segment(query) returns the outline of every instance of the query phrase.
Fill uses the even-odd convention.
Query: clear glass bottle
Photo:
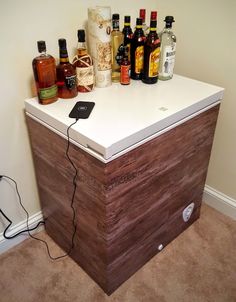
[[[122,60],[123,50],[124,36],[122,32],[120,31],[119,26],[119,14],[113,14],[112,17],[112,25],[113,29],[111,33],[112,47],[112,82],[120,82],[120,65]]]
[[[59,39],[58,42],[59,43],[60,61],[58,65],[57,66],[57,77],[58,95],[59,97],[64,99],[71,98],[75,97],[78,94],[76,82],[76,72],[74,67],[69,61],[66,43],[66,39]]]
[[[159,61],[160,53],[160,40],[159,38],[156,30],[157,22],[156,20],[151,20],[150,25],[150,31],[146,39],[144,46],[144,65],[142,77],[142,82],[146,83],[147,84],[153,84],[157,82],[158,78]]]
[[[135,29],[131,43],[131,78],[135,80],[140,80],[142,76],[143,67],[144,53],[144,47],[145,37],[144,33],[142,29],[142,19],[137,17],[136,22],[136,29]]]
[[[160,58],[159,73],[158,78],[161,80],[168,80],[172,78],[173,77],[173,73],[175,61],[176,45],[176,37],[172,31],[172,23],[175,22],[174,17],[172,16],[166,16],[164,21],[166,22],[165,28],[163,30],[160,34],[161,46],[161,53]]]
[[[38,96],[39,103],[44,104],[49,104],[57,101],[58,97],[58,92],[56,82],[56,66],[55,59],[50,55],[46,53],[46,45],[45,41],[38,41],[37,44],[40,55],[32,60],[32,64],[34,75],[35,82]]]
[[[83,29],[79,29],[77,33],[78,39],[77,56],[75,56],[72,63],[75,68],[76,68],[77,80],[77,88],[78,92],[91,92],[94,86],[94,75],[93,64],[91,56],[88,54],[85,42],[85,32]]]

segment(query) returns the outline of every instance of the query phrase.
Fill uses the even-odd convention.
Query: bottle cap
[[[124,23],[130,23],[131,18],[129,17],[131,16],[125,16],[124,19]]]
[[[46,45],[45,41],[40,40],[42,41],[37,41],[37,44],[39,53],[47,51],[46,50]]]
[[[142,17],[143,21],[144,22],[145,22],[146,10],[144,9],[140,9],[140,15],[139,15],[141,19]]]
[[[151,11],[151,15],[150,19],[153,20],[157,20],[157,11]]]
[[[78,41],[81,42],[85,42],[85,30],[81,29],[79,29],[77,33]]]
[[[175,21],[173,16],[172,16],[166,16],[164,21],[168,23],[176,22]]]
[[[142,25],[143,23],[143,19],[141,18],[136,18],[136,25]]]
[[[64,48],[65,50],[66,46],[66,40],[62,38],[58,40],[58,43],[60,48]]]
[[[112,17],[113,20],[119,20],[119,14],[113,14]]]

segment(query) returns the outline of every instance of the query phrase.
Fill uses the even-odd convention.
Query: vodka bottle
[[[176,45],[176,37],[172,31],[172,23],[175,22],[173,16],[166,16],[164,21],[166,22],[165,28],[163,30],[160,34],[161,46],[161,55],[159,69],[159,74],[158,78],[161,80],[168,80],[172,78],[173,77],[173,73],[175,61]]]

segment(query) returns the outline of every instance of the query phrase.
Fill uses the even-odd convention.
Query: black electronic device
[[[90,102],[80,101],[76,103],[72,110],[69,114],[70,119],[71,118],[75,118],[76,120],[81,119],[87,119],[92,111],[95,104],[94,102]]]

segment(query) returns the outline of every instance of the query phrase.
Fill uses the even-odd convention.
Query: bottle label
[[[162,76],[171,76],[172,78],[173,74],[175,59],[176,47],[176,43],[175,43],[171,46],[165,46],[163,50],[163,59],[161,68],[162,72],[161,71]]]
[[[45,88],[39,88],[39,99],[42,100],[48,99],[57,96],[58,88],[57,90],[57,85],[52,85],[51,87]]]
[[[88,86],[93,84],[94,82],[94,77],[93,66],[88,66],[90,67],[76,67],[77,79],[77,85],[80,86]]]
[[[126,85],[130,83],[130,65],[121,65],[120,83]]]
[[[128,43],[125,45],[127,49],[128,58],[129,62],[131,58],[130,59],[130,55],[131,43]]]
[[[96,46],[97,52],[97,67],[98,71],[103,71],[112,69],[111,68],[112,58],[112,54],[111,49],[112,51],[111,42],[98,42]]]
[[[66,76],[65,79],[65,84],[67,88],[67,89],[71,90],[75,88],[76,86],[76,75],[71,75],[73,76]]]
[[[117,50],[117,53],[115,57],[116,62],[118,65],[122,65],[121,64],[123,58],[124,52],[124,45],[122,44],[120,44]]]
[[[159,63],[160,53],[160,47],[157,47],[155,50],[150,53],[149,60],[149,69],[148,71],[149,77],[154,77],[158,76]]]
[[[143,46],[138,46],[135,51],[135,73],[139,74],[141,73],[143,69],[144,55],[144,46],[142,45]]]

